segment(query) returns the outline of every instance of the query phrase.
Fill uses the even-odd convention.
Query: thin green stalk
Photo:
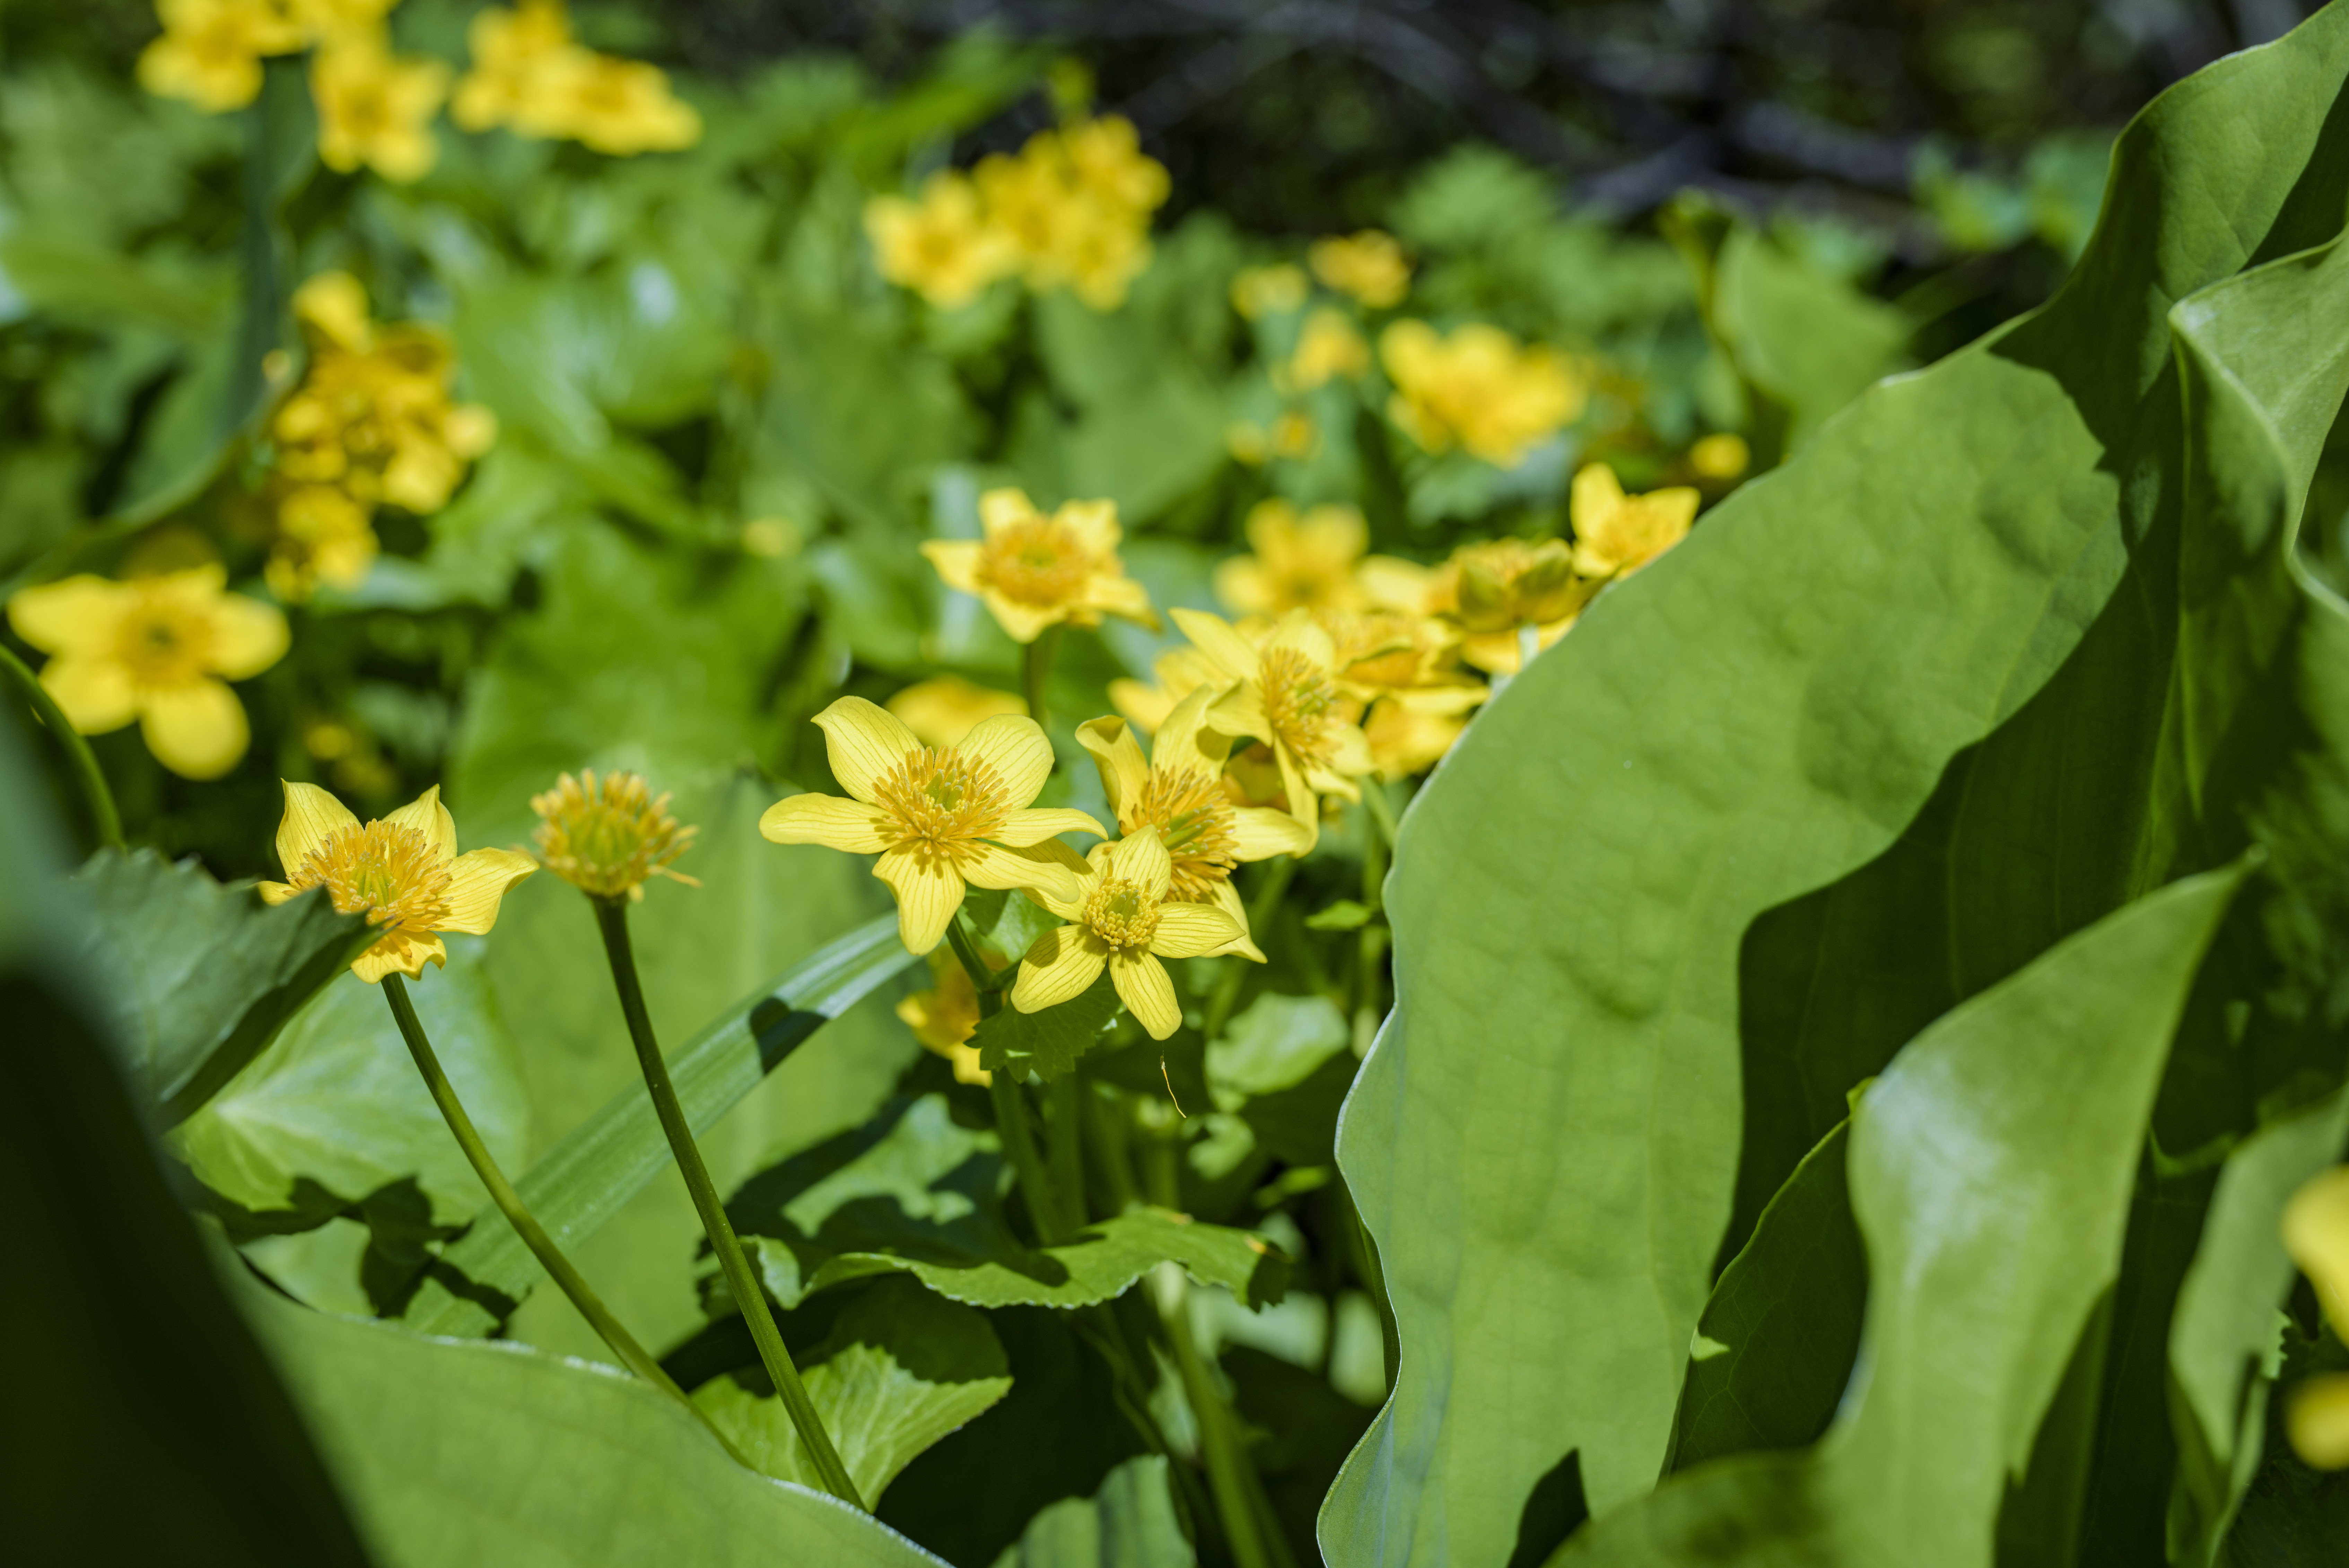
[[[532,1214],[483,1142],[440,1064],[418,1016],[401,974],[386,975],[380,985],[419,1073],[457,1143],[498,1208],[543,1268],[626,1367],[685,1405],[739,1461],[742,1457],[608,1309]]]
[[[1040,727],[1048,725],[1047,696],[1050,674],[1063,627],[1056,624],[1048,628],[1025,647],[1023,657],[1024,690],[1030,716]]]
[[[33,671],[12,651],[0,645],[0,670],[61,747],[100,846],[119,849],[125,847],[119,812],[107,780],[86,740],[67,719]]]
[[[1058,1189],[1035,1141],[1024,1094],[1009,1073],[999,1070],[990,1075],[989,1092],[1005,1155],[1011,1163],[1040,1243],[1048,1247],[1068,1240],[1080,1226],[1069,1221]],[[998,974],[984,962],[964,913],[958,910],[947,929],[948,940],[977,990],[981,1018],[992,1017],[1002,1009],[1007,975]]]
[[[730,1289],[756,1343],[761,1360],[826,1489],[855,1507],[868,1511],[803,1386],[773,1319],[762,1286],[749,1263],[703,1161],[671,1082],[649,1018],[632,953],[625,898],[592,897],[593,904],[632,1042],[657,1116]]]

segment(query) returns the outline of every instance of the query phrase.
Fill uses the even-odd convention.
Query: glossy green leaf
[[[2209,386],[2251,402],[2237,436],[2186,427],[2168,308],[2247,266],[2332,237],[2349,144],[2325,116],[2349,67],[2349,14],[2330,10],[2277,46],[2232,57],[2157,101],[2119,141],[2103,227],[2069,286],[2046,308],[1934,367],[1863,394],[1793,462],[1723,503],[1681,548],[1599,597],[1568,640],[1487,707],[1407,815],[1387,903],[1396,930],[1397,1009],[1358,1079],[1340,1132],[1341,1164],[1381,1251],[1402,1344],[1396,1394],[1335,1488],[1321,1521],[1326,1553],[1345,1563],[1506,1559],[1537,1483],[1572,1453],[1598,1514],[1646,1489],[1656,1473],[1713,1270],[1845,1108],[1845,1094],[1930,1022],[2145,889],[2241,844],[2263,778],[2339,790],[2325,764],[2263,774],[2240,693],[2300,693],[2323,756],[2349,729],[2315,699],[2337,684],[2327,609],[2280,643],[2273,565],[2340,395],[2330,293],[2250,304]],[[2201,560],[2185,578],[2212,632],[2180,631],[2178,553],[2241,535],[2258,547]],[[2310,877],[2332,846],[2330,805],[2306,808]],[[2194,650],[2183,732],[2165,720],[2181,646]],[[2290,684],[2261,670],[2284,648]],[[2253,317],[2302,324],[2259,337]]]
[[[1295,1087],[1350,1043],[1351,1033],[1345,1018],[1325,996],[1288,996],[1267,991],[1233,1019],[1226,1030],[1209,1044],[1206,1055],[1207,1077],[1217,1106],[1229,1112],[1251,1098]]]
[[[172,863],[146,847],[129,855],[101,851],[73,879],[87,915],[80,959],[107,978],[98,993],[114,1034],[124,1043],[126,1070],[141,1093],[172,1122],[191,1114],[266,1046],[287,1020],[348,963],[364,926],[362,917],[337,915],[321,893],[271,909],[247,886],[222,886],[192,860]]]
[[[1081,1057],[1099,1043],[1122,1003],[1106,970],[1085,992],[1061,1003],[1030,1014],[1009,1005],[978,1022],[968,1041],[980,1051],[980,1065],[990,1072],[1004,1071],[1023,1084],[1032,1077],[1050,1082],[1074,1071]]]
[[[875,1503],[904,1468],[927,1448],[997,1404],[1012,1386],[1008,1358],[983,1314],[945,1300],[909,1279],[883,1279],[853,1297],[822,1343],[794,1356],[811,1399],[864,1499]],[[749,1460],[768,1474],[820,1490],[822,1480],[762,1368],[753,1366],[710,1380],[692,1395]]]
[[[1039,1511],[1017,1542],[995,1559],[991,1568],[1193,1568],[1197,1556],[1183,1533],[1173,1506],[1164,1457],[1154,1454],[1131,1459],[1112,1470],[1092,1497],[1063,1499]]]
[[[1848,1154],[1852,1210],[1868,1246],[1871,1288],[1857,1369],[1833,1427],[1816,1447],[1798,1454],[1748,1453],[1699,1466],[1596,1521],[1553,1560],[1560,1564],[1678,1564],[1732,1561],[1972,1568],[1993,1562],[2002,1501],[2024,1471],[2076,1342],[2117,1272],[2144,1129],[2193,973],[2243,875],[2230,870],[2181,881],[2127,908],[1942,1018],[1903,1050],[1857,1105]]]

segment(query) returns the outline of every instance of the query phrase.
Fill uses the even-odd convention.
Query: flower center
[[[123,618],[117,635],[116,656],[129,670],[136,684],[149,689],[190,684],[204,676],[212,637],[208,619],[185,606],[159,597],[143,599]]]
[[[1128,834],[1156,826],[1173,863],[1170,898],[1194,903],[1208,897],[1216,883],[1228,878],[1237,862],[1233,804],[1216,778],[1201,770],[1154,771],[1122,829]]]
[[[580,780],[563,774],[555,789],[533,798],[532,805],[543,820],[535,834],[543,864],[559,876],[594,895],[612,897],[626,893],[657,873],[688,880],[665,868],[690,846],[698,829],[680,826],[667,810],[668,794],[654,797],[642,775],[624,772],[599,777],[589,769]]]
[[[1107,945],[1122,950],[1147,947],[1160,921],[1157,905],[1140,883],[1105,876],[1089,897],[1083,909],[1083,920],[1088,929]]]
[[[979,759],[963,757],[956,748],[925,748],[908,754],[874,785],[877,804],[894,818],[901,844],[919,841],[941,847],[981,838],[999,826],[1009,803],[996,770]]]
[[[1265,714],[1275,739],[1295,754],[1303,766],[1316,766],[1327,761],[1331,750],[1325,732],[1336,695],[1327,676],[1302,651],[1284,647],[1269,650],[1264,657],[1261,674]]]
[[[412,827],[379,821],[342,828],[312,853],[288,879],[296,889],[325,886],[338,913],[367,912],[367,922],[393,932],[429,933],[440,929],[450,914],[447,899],[451,876],[429,840]]]
[[[1092,573],[1092,565],[1081,545],[1061,527],[1047,518],[1034,518],[1013,524],[987,542],[978,566],[979,578],[1015,602],[1044,608],[1067,603],[1080,592]]]

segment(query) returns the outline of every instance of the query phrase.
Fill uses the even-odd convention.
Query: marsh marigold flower
[[[1127,678],[1113,679],[1107,687],[1113,708],[1147,734],[1157,731],[1185,697],[1202,685],[1216,686],[1219,691],[1231,683],[1217,666],[1196,648],[1182,644],[1160,653],[1153,662],[1154,682],[1145,682]]]
[[[440,933],[483,934],[492,928],[505,890],[537,868],[536,861],[518,851],[482,847],[459,856],[453,818],[440,800],[437,784],[387,818],[362,823],[333,795],[315,785],[286,782],[285,812],[274,845],[287,880],[258,885],[265,902],[280,904],[312,888],[325,887],[337,912],[367,914],[367,923],[384,933],[350,967],[371,984],[394,971],[418,980],[426,962],[445,966],[448,953]]]
[[[533,797],[532,807],[542,820],[534,834],[542,866],[595,898],[642,899],[644,881],[657,875],[698,887],[696,879],[668,868],[690,846],[698,829],[679,825],[668,810],[669,794],[653,796],[644,776],[631,772],[611,773],[600,777],[591,769],[577,778],[563,773],[554,789]]]
[[[1096,628],[1107,614],[1154,627],[1158,624],[1143,586],[1126,576],[1116,552],[1121,536],[1113,501],[1068,502],[1047,516],[1020,490],[1006,488],[985,492],[978,503],[984,535],[981,541],[928,541],[920,547],[949,587],[978,597],[1009,635],[1024,645],[1057,623]]]
[[[1291,263],[1281,263],[1245,268],[1234,275],[1229,286],[1229,297],[1234,307],[1245,319],[1257,320],[1267,316],[1295,310],[1302,306],[1309,294],[1309,283],[1303,270]]]
[[[981,1016],[977,989],[966,970],[951,953],[935,950],[929,956],[933,988],[901,998],[894,1010],[925,1048],[948,1060],[957,1082],[985,1086],[991,1083],[991,1074],[980,1064],[980,1049],[968,1044]],[[992,965],[992,955],[984,955]]]
[[[215,564],[183,571],[119,582],[86,575],[17,592],[7,603],[8,620],[23,640],[53,656],[40,671],[41,682],[78,732],[101,734],[138,720],[148,748],[165,767],[185,777],[208,780],[227,773],[245,753],[251,736],[243,707],[227,682],[250,678],[274,664],[289,647],[285,618],[274,607],[225,590],[225,571]]]
[[[981,160],[971,174],[988,227],[1001,238],[1030,288],[1040,292],[1069,286],[1094,309],[1109,310],[1123,303],[1132,280],[1149,264],[1149,215],[1166,198],[1167,182],[1164,168],[1140,152],[1131,123],[1111,117],[1035,134],[1015,156],[997,153]]]
[[[1627,494],[1610,466],[1596,462],[1581,469],[1571,483],[1570,516],[1577,541],[1574,555],[1575,568],[1587,576],[1627,576],[1681,541],[1689,532],[1701,500],[1695,487],[1671,487],[1636,495]]]
[[[1351,296],[1374,310],[1399,305],[1407,292],[1412,269],[1396,240],[1381,231],[1366,230],[1350,236],[1332,236],[1317,241],[1309,248],[1308,260],[1315,276],[1326,286]]]
[[[976,185],[966,175],[945,170],[928,177],[916,202],[895,195],[877,195],[865,203],[863,222],[874,249],[877,270],[885,280],[916,291],[932,305],[949,309],[968,305],[989,286],[1017,268],[1018,256],[1009,236],[987,220]]]
[[[1229,689],[1210,707],[1206,722],[1220,733],[1262,739],[1274,752],[1289,815],[1318,835],[1319,794],[1358,801],[1360,791],[1352,780],[1372,770],[1366,739],[1346,711],[1346,698],[1338,686],[1335,646],[1328,633],[1305,611],[1292,611],[1273,628],[1259,648],[1220,618],[1180,607],[1172,612],[1185,635],[1216,667]]]
[[[450,105],[450,118],[463,130],[478,132],[514,123],[529,111],[533,99],[546,80],[546,70],[567,49],[575,48],[565,8],[556,0],[523,0],[515,7],[488,6],[476,13],[469,25],[467,36],[471,67],[459,82]]]
[[[1369,345],[1343,311],[1323,307],[1309,315],[1289,359],[1275,369],[1272,379],[1277,389],[1290,395],[1310,391],[1338,378],[1356,379],[1366,373],[1370,367]]]
[[[851,798],[810,793],[789,797],[770,807],[760,822],[764,837],[781,844],[812,843],[848,852],[879,855],[873,873],[890,886],[898,901],[901,938],[911,951],[926,954],[942,939],[969,884],[987,888],[1069,888],[1073,852],[1050,841],[1065,831],[1103,832],[1092,817],[1078,810],[1030,808],[1052,767],[1053,753],[1040,728],[1026,717],[1002,716],[983,721],[955,747],[926,747],[900,720],[862,698],[843,697],[817,715],[834,774]]]
[[[1441,576],[1449,591],[1445,610],[1463,627],[1462,655],[1469,664],[1490,673],[1516,673],[1524,662],[1524,628],[1532,628],[1536,650],[1547,649],[1566,634],[1601,582],[1574,574],[1574,552],[1564,541],[1554,539],[1535,543],[1506,537],[1465,545],[1456,549]]]
[[[1029,949],[1011,992],[1012,1006],[1023,1012],[1035,1012],[1079,996],[1107,969],[1119,997],[1154,1039],[1164,1040],[1181,1025],[1181,1010],[1162,958],[1203,956],[1226,948],[1245,935],[1226,911],[1209,904],[1169,902],[1173,861],[1154,828],[1135,835],[1093,847],[1073,888],[1038,888],[1031,896],[1067,923],[1044,933]]]
[[[698,112],[675,96],[666,73],[651,64],[598,53],[575,43],[561,0],[524,0],[516,8],[489,7],[477,14],[467,32],[472,67],[458,85],[450,117],[464,130],[478,131],[502,125],[525,137],[575,140],[609,157],[691,147],[703,130]]]
[[[1216,566],[1214,576],[1215,592],[1226,607],[1238,614],[1277,616],[1292,609],[1347,608],[1362,602],[1352,574],[1367,545],[1368,529],[1360,509],[1350,504],[1326,503],[1301,514],[1290,502],[1275,496],[1255,504],[1244,525],[1253,554],[1228,558]]]
[[[165,31],[141,52],[136,69],[139,84],[151,94],[185,100],[204,112],[217,114],[243,107],[255,99],[263,81],[262,57],[292,52],[304,47],[303,32],[281,6],[267,0],[157,0],[156,11]]]
[[[1462,673],[1454,664],[1461,635],[1444,622],[1424,615],[1375,608],[1358,612],[1322,610],[1315,618],[1333,639],[1340,688],[1370,706],[1361,724],[1375,770],[1382,778],[1398,779],[1423,771],[1442,757],[1464,730],[1467,714],[1490,695],[1484,684]]]
[[[1391,419],[1425,450],[1440,454],[1456,445],[1499,468],[1515,468],[1535,446],[1580,415],[1588,397],[1584,382],[1567,358],[1544,347],[1524,348],[1500,328],[1479,323],[1465,324],[1445,337],[1421,320],[1392,323],[1381,337],[1381,357],[1396,389],[1387,409]]]
[[[2320,1303],[2336,1334],[2349,1337],[2349,1166],[2338,1166],[2305,1183],[2286,1207],[2282,1229],[2287,1251],[2313,1285]],[[2316,1469],[2349,1469],[2349,1374],[2325,1374],[2311,1377],[2293,1391],[2287,1411],[2292,1443],[2303,1460]]]
[[[365,165],[397,184],[412,182],[429,171],[437,159],[437,141],[429,127],[448,89],[449,68],[438,59],[394,57],[377,37],[362,34],[329,39],[311,61],[311,86],[318,115],[318,149],[321,161],[336,171],[350,172]]]
[[[957,676],[947,675],[918,682],[896,691],[883,706],[904,722],[926,746],[950,746],[959,743],[979,722],[1000,715],[1025,715],[1027,704],[1014,694],[978,686]]]
[[[1689,465],[1699,477],[1717,482],[1733,480],[1744,473],[1751,462],[1750,447],[1743,437],[1732,432],[1718,432],[1702,437],[1690,447],[1688,454]]]

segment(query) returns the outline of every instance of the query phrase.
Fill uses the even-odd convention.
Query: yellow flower
[[[1112,706],[1147,734],[1160,728],[1185,696],[1203,685],[1212,685],[1224,679],[1216,666],[1195,648],[1181,645],[1160,653],[1154,662],[1154,684],[1124,678],[1114,679],[1107,684]]]
[[[85,575],[19,591],[7,602],[9,622],[24,641],[53,656],[40,672],[41,681],[77,732],[104,733],[138,719],[147,747],[167,769],[194,780],[223,775],[244,755],[251,736],[244,709],[226,681],[250,678],[274,664],[288,649],[285,616],[271,605],[224,591],[225,571],[212,565],[121,583]]]
[[[1454,610],[1462,626],[1470,632],[1503,631],[1527,625],[1546,625],[1576,613],[1588,597],[1588,588],[1575,581],[1575,553],[1561,540],[1552,539],[1535,544],[1511,536],[1461,545],[1452,558],[1457,569]]]
[[[1383,780],[1400,780],[1427,770],[1445,755],[1467,727],[1466,709],[1484,700],[1481,687],[1464,708],[1450,711],[1432,710],[1403,697],[1382,699],[1372,705],[1362,727],[1376,772]]]
[[[1139,152],[1132,125],[1114,117],[1032,136],[1016,157],[996,153],[981,160],[972,175],[988,227],[1000,236],[1030,288],[1040,291],[1071,285],[1089,306],[1106,311],[1123,302],[1131,280],[1147,265],[1151,253],[1147,235],[1149,214],[1165,198],[1164,169]]]
[[[1381,356],[1396,388],[1389,405],[1389,417],[1428,452],[1441,453],[1456,444],[1497,467],[1514,468],[1537,443],[1580,415],[1588,396],[1582,380],[1566,358],[1545,347],[1522,348],[1507,334],[1487,324],[1470,323],[1444,337],[1423,321],[1408,320],[1392,324],[1381,337]]]
[[[698,141],[703,125],[698,111],[674,96],[666,73],[654,65],[574,47],[552,52],[534,67],[533,79],[512,120],[516,130],[528,136],[572,138],[609,157],[687,149]]]
[[[1360,378],[1370,367],[1369,347],[1357,328],[1342,311],[1323,307],[1309,315],[1290,358],[1274,372],[1275,386],[1285,394],[1309,392],[1339,377]]]
[[[354,34],[379,35],[382,23],[398,0],[290,0],[290,8],[305,36],[312,40],[330,40]]]
[[[533,859],[518,851],[482,847],[459,857],[454,823],[434,786],[388,817],[364,824],[329,793],[312,784],[286,782],[285,811],[274,846],[288,880],[258,885],[264,901],[278,905],[312,888],[325,887],[337,912],[364,913],[384,934],[352,963],[352,971],[372,984],[393,971],[419,980],[426,961],[445,967],[448,953],[439,933],[484,934],[492,928],[505,890],[538,868]]]
[[[1284,263],[1246,268],[1234,275],[1228,290],[1233,307],[1246,319],[1256,320],[1268,315],[1298,309],[1307,298],[1309,287],[1305,273],[1293,264]]]
[[[1076,186],[1112,213],[1142,224],[1166,200],[1171,188],[1166,168],[1140,151],[1136,129],[1123,117],[1109,116],[1069,126],[1060,133],[1059,147],[1073,172]]]
[[[1242,936],[1235,949],[1260,961],[1263,955],[1245,940],[1248,926],[1244,907],[1229,879],[1236,864],[1309,852],[1314,834],[1284,811],[1237,805],[1222,782],[1232,741],[1205,726],[1208,707],[1222,693],[1203,686],[1186,696],[1157,730],[1147,759],[1126,720],[1099,717],[1080,727],[1076,738],[1093,757],[1123,836],[1154,830],[1172,859],[1169,898],[1177,902],[1215,904],[1229,916]]]
[[[395,59],[376,38],[362,35],[329,41],[313,58],[310,80],[319,119],[318,149],[321,161],[336,171],[350,172],[365,165],[393,182],[410,183],[429,171],[437,159],[437,144],[429,126],[446,92],[450,68],[442,62],[428,58]]]
[[[2349,1166],[2339,1166],[2311,1179],[2287,1204],[2282,1219],[2282,1237],[2289,1253],[2314,1287],[2321,1306],[2337,1334],[2349,1337]],[[2312,1376],[2294,1392],[2287,1414],[2292,1442],[2302,1459],[2315,1469],[2349,1469],[2349,1373]]]
[[[1458,633],[1441,621],[1423,615],[1378,608],[1357,612],[1321,610],[1315,617],[1333,639],[1340,688],[1371,704],[1362,727],[1375,769],[1384,779],[1399,779],[1424,770],[1444,755],[1464,730],[1467,713],[1490,695],[1483,684],[1460,673],[1452,662],[1460,640]]]
[[[1035,898],[1067,923],[1044,933],[1030,947],[1012,991],[1012,1005],[1021,1012],[1034,1012],[1076,997],[1089,988],[1107,966],[1117,994],[1154,1039],[1164,1040],[1181,1025],[1181,1010],[1162,958],[1203,956],[1241,939],[1243,932],[1225,911],[1212,905],[1168,901],[1173,862],[1154,828],[1092,848],[1075,888],[1036,890]]]
[[[1386,308],[1400,303],[1407,292],[1412,269],[1395,239],[1381,231],[1366,230],[1349,237],[1330,237],[1317,241],[1309,248],[1308,260],[1315,276],[1326,286],[1350,295],[1372,309]]]
[[[1743,474],[1750,464],[1751,455],[1747,441],[1734,433],[1720,432],[1702,437],[1691,447],[1688,455],[1689,465],[1700,477],[1715,481],[1733,480]]]
[[[907,686],[888,699],[884,707],[905,723],[924,744],[934,746],[957,745],[979,722],[1000,715],[1024,715],[1027,710],[1023,700],[1012,694],[978,686],[957,676],[946,675]]]
[[[136,67],[140,85],[152,94],[182,99],[208,113],[222,113],[253,102],[264,79],[260,57],[293,52],[303,46],[301,32],[280,8],[264,0],[157,0],[157,12],[165,30],[142,51]]]
[[[874,251],[877,269],[887,281],[918,291],[931,304],[946,309],[965,306],[1018,264],[1009,238],[985,220],[977,189],[966,175],[942,171],[926,181],[919,202],[891,195],[875,196],[865,204],[863,222]]]
[[[374,346],[374,331],[364,286],[348,272],[335,268],[308,278],[295,289],[291,300],[294,315],[318,351],[337,350],[357,356],[369,352]]]
[[[593,897],[643,898],[643,882],[657,874],[698,888],[698,880],[668,868],[690,846],[698,829],[679,825],[668,810],[669,794],[654,797],[644,776],[631,772],[612,773],[600,779],[593,770],[584,770],[581,779],[563,773],[554,790],[535,795],[530,804],[542,821],[535,832],[540,864]]]
[[[817,716],[834,774],[852,798],[804,793],[778,802],[761,816],[761,833],[773,843],[814,843],[853,853],[880,855],[873,874],[890,885],[898,901],[901,939],[911,951],[926,954],[939,942],[970,884],[988,888],[1071,888],[1075,855],[1054,836],[1079,829],[1101,836],[1101,826],[1081,811],[1030,807],[1053,766],[1052,750],[1040,727],[1025,717],[1000,716],[981,722],[955,747],[926,747],[895,717],[862,698],[842,697]]]
[[[321,582],[347,590],[364,580],[379,549],[366,510],[341,489],[326,484],[299,484],[288,488],[277,501],[274,513],[276,532],[264,574],[273,592],[289,604],[307,601]]]
[[[1105,211],[1090,202],[1076,208],[1076,221],[1070,226],[1066,270],[1071,287],[1086,305],[1098,311],[1114,310],[1124,302],[1133,280],[1145,271],[1153,254],[1145,228],[1124,214]]]
[[[934,950],[929,957],[934,988],[902,998],[894,1010],[925,1048],[949,1060],[957,1082],[985,1086],[991,1083],[991,1073],[979,1065],[981,1050],[968,1044],[980,1018],[978,991],[965,969],[951,954]],[[992,966],[993,955],[984,955]]]
[[[1257,503],[1244,525],[1254,554],[1229,558],[1216,566],[1214,580],[1216,594],[1230,608],[1239,614],[1277,616],[1292,609],[1350,608],[1362,602],[1352,573],[1367,545],[1367,524],[1358,507],[1330,503],[1314,506],[1301,515],[1290,502],[1276,497]]]
[[[473,67],[458,84],[450,109],[451,118],[460,129],[476,133],[522,119],[543,84],[545,67],[573,44],[567,16],[559,0],[524,0],[514,9],[492,6],[479,12],[469,26],[468,41]]]
[[[1215,666],[1230,688],[1209,710],[1206,723],[1226,735],[1257,737],[1270,744],[1278,765],[1288,811],[1298,821],[1318,834],[1318,793],[1359,800],[1359,789],[1350,780],[1372,770],[1367,742],[1360,728],[1341,713],[1334,643],[1307,612],[1292,611],[1277,625],[1259,649],[1218,617],[1179,607],[1172,612],[1185,635]]]
[[[1574,567],[1588,577],[1630,575],[1687,535],[1701,501],[1695,487],[1673,487],[1627,496],[1610,466],[1595,462],[1578,472],[1570,490],[1570,515],[1578,543],[1574,552]]]
[[[985,538],[979,541],[928,541],[920,547],[948,587],[980,597],[1007,633],[1021,644],[1031,642],[1050,626],[1064,623],[1082,628],[1098,627],[1104,615],[1114,615],[1154,628],[1158,623],[1143,586],[1126,576],[1115,550],[1122,537],[1112,500],[1067,502],[1048,517],[1020,490],[1003,488],[984,493],[978,503]]]

